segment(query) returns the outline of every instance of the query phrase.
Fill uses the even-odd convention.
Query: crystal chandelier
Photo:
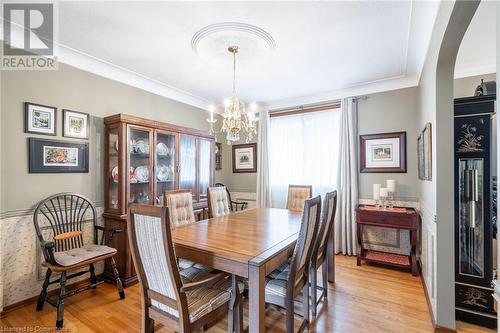
[[[246,134],[246,143],[251,142],[257,133],[256,122],[257,120],[255,115],[256,104],[252,102],[247,112],[245,102],[240,101],[236,95],[236,55],[239,50],[238,46],[229,46],[228,51],[233,55],[233,75],[232,96],[229,98],[224,100],[224,109],[222,126],[220,132],[224,133],[226,137],[227,143],[229,145],[240,140],[240,133],[243,132]],[[214,117],[215,106],[210,108],[210,118],[206,120],[210,125],[210,130],[211,134],[219,133],[214,130],[214,125],[217,121]]]

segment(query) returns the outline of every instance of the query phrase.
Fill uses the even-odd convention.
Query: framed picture
[[[257,155],[256,157],[257,143],[253,143],[251,144],[247,144],[233,145],[232,149],[233,165],[233,173],[253,173],[257,172]]]
[[[49,106],[42,105],[29,102],[25,102],[24,105],[25,120],[24,127],[25,133],[31,133],[49,135],[56,136],[56,124],[57,108]]]
[[[89,169],[89,143],[77,143],[55,140],[51,140],[35,138],[28,138],[29,150],[29,173],[88,173]]]
[[[85,113],[63,109],[63,136],[65,137],[85,139],[89,139],[89,125],[90,117],[88,113]]]
[[[215,169],[217,170],[221,170],[222,168],[222,144],[220,143],[215,143]]]
[[[427,123],[421,134],[418,138],[417,145],[418,143],[418,175],[419,179],[424,180],[432,180],[432,130],[431,123]]]
[[[407,173],[406,158],[406,132],[395,132],[393,133],[372,134],[366,135],[360,135],[360,172],[365,173]]]

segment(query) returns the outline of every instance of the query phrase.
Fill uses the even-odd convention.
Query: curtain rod
[[[323,111],[331,109],[335,109],[340,108],[341,104],[340,100],[333,101],[326,103],[322,103],[303,105],[288,108],[276,109],[269,112],[269,117],[277,117],[284,116],[314,112]]]

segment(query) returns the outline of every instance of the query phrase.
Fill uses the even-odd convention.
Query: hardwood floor
[[[336,283],[330,285],[328,302],[327,306],[320,305],[318,318],[311,323],[311,332],[370,333],[407,333],[434,332],[420,279],[406,272],[369,265],[357,267],[355,257],[336,256]],[[113,285],[103,284],[93,291],[88,291],[65,300],[64,328],[71,332],[140,332],[140,306],[139,289],[137,285],[126,289],[127,298],[121,302]],[[55,321],[55,309],[47,304],[41,312],[35,312],[35,304],[30,304],[10,312],[0,320],[0,332],[5,327],[45,326],[52,327]],[[271,307],[266,310],[266,327],[268,332],[279,333],[284,332],[284,314]],[[457,326],[457,332],[462,333],[496,332],[476,326],[459,322]],[[226,332],[226,321],[223,319],[210,328],[208,332],[221,333]],[[158,332],[169,333],[170,331],[158,325]],[[245,310],[245,320],[249,313]],[[245,327],[249,327],[246,320]]]

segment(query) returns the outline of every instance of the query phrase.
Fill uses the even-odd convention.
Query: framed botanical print
[[[57,140],[51,140],[35,138],[28,138],[29,150],[29,173],[88,173],[89,169],[89,147],[88,143],[76,143]]]
[[[247,144],[233,145],[232,149],[233,165],[233,173],[253,173],[257,172],[257,155],[256,157],[257,143],[253,143],[251,144]]]
[[[432,180],[432,130],[431,123],[427,123],[421,134],[418,138],[417,142],[418,154],[418,175],[419,179],[424,180]]]
[[[63,109],[63,136],[72,138],[89,139],[89,123],[90,117],[88,113],[66,110]]]
[[[406,158],[406,132],[394,132],[392,133],[384,133],[378,134],[360,135],[360,172],[365,173],[407,173]]]
[[[29,133],[49,135],[56,136],[56,126],[57,108],[53,107],[29,102],[24,102],[24,112],[25,116],[24,129],[25,133]]]

